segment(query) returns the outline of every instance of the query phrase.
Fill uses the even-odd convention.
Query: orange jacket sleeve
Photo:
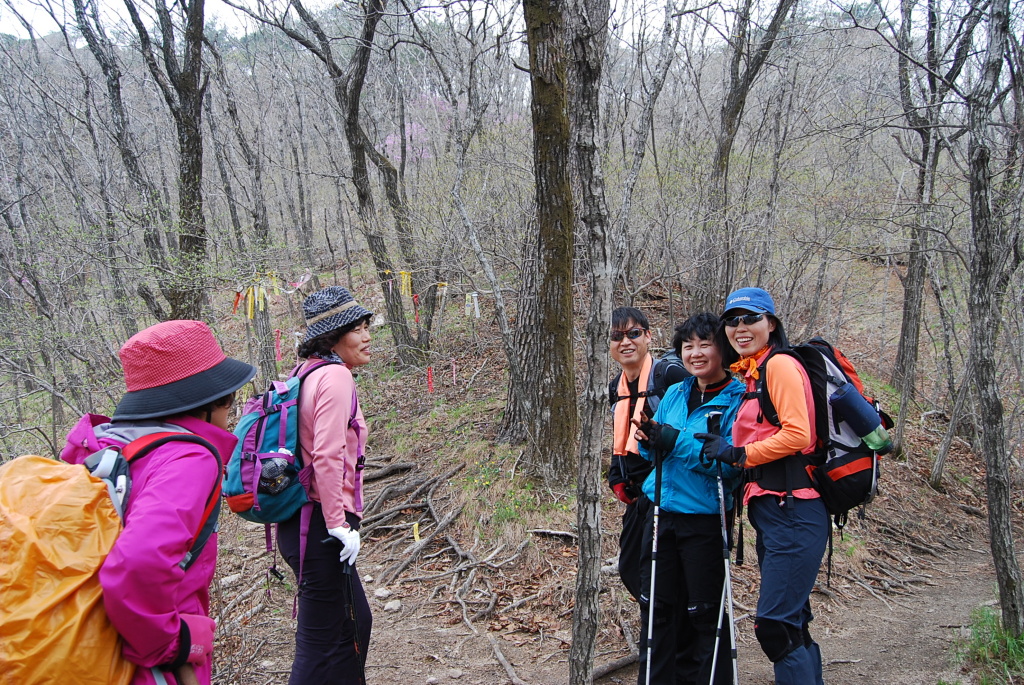
[[[812,435],[803,373],[795,359],[786,354],[777,354],[770,358],[766,366],[766,382],[768,393],[777,411],[781,427],[775,434],[763,440],[746,445],[746,467],[756,466],[800,452],[811,445]]]

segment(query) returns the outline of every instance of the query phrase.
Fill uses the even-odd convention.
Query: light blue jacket
[[[668,389],[661,401],[653,418],[655,422],[669,424],[680,431],[674,447],[662,463],[662,482],[660,506],[665,511],[684,514],[719,514],[719,507],[717,489],[717,462],[702,466],[699,457],[704,443],[693,435],[707,431],[707,416],[712,410],[721,412],[721,434],[731,442],[732,425],[745,390],[744,386],[734,379],[713,398],[689,414],[687,401],[696,378],[690,377]],[[732,505],[732,493],[739,483],[741,470],[723,463],[722,472],[727,511]],[[643,485],[644,494],[654,502],[656,472],[652,470]],[[641,444],[640,455],[649,461],[654,457],[649,450]]]

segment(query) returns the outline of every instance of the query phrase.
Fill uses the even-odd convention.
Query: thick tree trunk
[[[569,175],[570,147],[563,5],[559,0],[524,0],[523,4],[530,57],[534,162],[538,235],[536,244],[537,278],[535,297],[524,303],[521,318],[523,330],[530,332],[532,360],[527,372],[526,405],[523,414],[529,424],[532,445],[528,451],[531,469],[549,481],[563,483],[572,479],[578,421],[574,376],[574,359],[572,343],[572,287],[575,215]]]
[[[981,431],[981,446],[986,465],[986,485],[990,539],[999,590],[1003,628],[1014,637],[1024,635],[1024,584],[1014,547],[1011,491],[1010,458],[1005,434],[1003,408],[999,393],[1000,387],[995,356],[1002,302],[1011,276],[1021,261],[1020,230],[1004,225],[1003,217],[992,214],[989,122],[1003,60],[1009,40],[1009,0],[993,0],[988,29],[988,44],[981,77],[968,100],[969,135],[968,152],[972,232],[974,244],[970,265],[971,358],[974,364],[975,388],[979,411],[984,418]]]
[[[615,261],[597,139],[599,123],[600,100],[599,95],[610,8],[609,0],[576,0],[568,4],[568,41],[572,70],[574,161],[579,191],[580,217],[584,226],[590,265],[590,311],[585,330],[585,349],[587,369],[580,409],[582,421],[578,457],[577,484],[577,530],[579,545],[573,623],[573,636],[569,659],[571,685],[591,685],[597,632],[600,621],[599,603],[601,556],[601,461],[606,413],[606,379],[608,375],[608,332],[610,328]]]
[[[202,103],[203,93],[197,82],[198,73],[192,73],[193,78],[187,79],[179,90],[181,101],[181,114],[177,117],[177,127],[179,152],[178,187],[179,198],[178,259],[177,279],[169,294],[169,300],[171,305],[170,316],[174,319],[202,319],[206,288],[206,250],[207,240],[202,187],[203,171],[203,140],[201,128]]]

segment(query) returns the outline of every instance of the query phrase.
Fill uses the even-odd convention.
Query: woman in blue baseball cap
[[[729,353],[730,369],[745,382],[747,390],[732,427],[733,446],[717,435],[703,434],[705,455],[744,469],[743,501],[757,534],[756,545],[761,581],[754,632],[763,651],[774,664],[775,682],[781,685],[820,685],[823,681],[820,649],[807,628],[813,617],[809,600],[829,537],[828,513],[804,468],[817,459],[819,450],[810,380],[802,364],[785,351],[790,347],[770,293],[760,288],[747,287],[734,291],[727,299],[719,335]],[[769,401],[778,414],[776,423],[766,419],[762,409]]]

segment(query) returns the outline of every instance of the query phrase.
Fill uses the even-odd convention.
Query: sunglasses
[[[613,330],[610,334],[611,341],[616,342],[622,341],[624,337],[629,339],[634,340],[640,337],[645,333],[644,329],[638,327],[634,327],[626,331],[620,330]]]
[[[741,322],[746,325],[752,325],[762,320],[766,316],[762,313],[752,313],[747,315],[726,317],[722,320],[726,327],[737,327]]]

